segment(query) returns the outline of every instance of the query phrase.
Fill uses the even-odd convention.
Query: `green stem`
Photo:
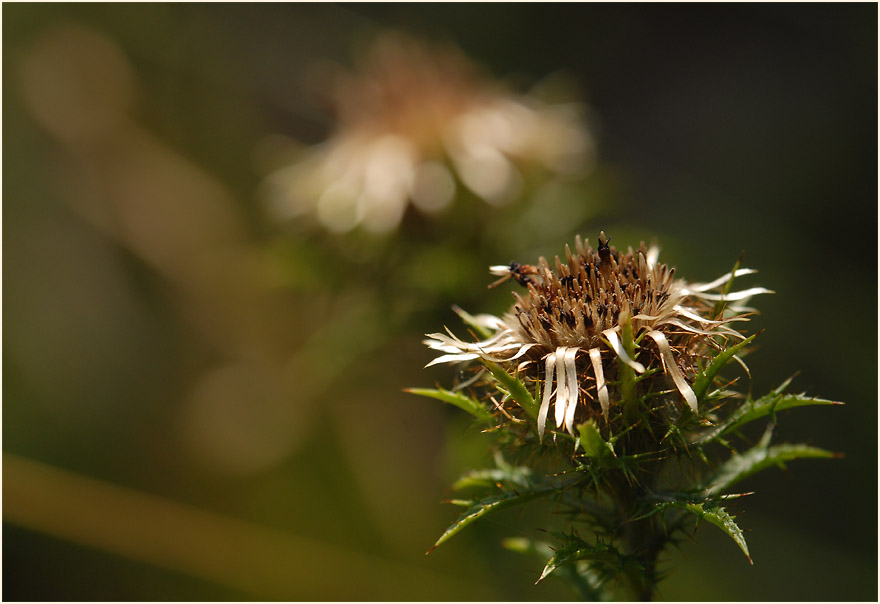
[[[631,425],[637,421],[639,415],[637,407],[638,401],[636,394],[636,375],[634,369],[626,363],[619,359],[619,367],[621,379],[620,384],[621,396],[626,420]],[[620,313],[619,322],[621,329],[620,337],[622,347],[630,359],[635,359],[635,344],[632,330],[631,315],[625,311]]]
[[[667,536],[658,518],[654,516],[633,520],[639,514],[637,504],[644,494],[645,487],[627,481],[621,477],[612,484],[610,490],[620,513],[620,532],[618,533],[623,551],[629,556],[632,563],[625,564],[622,574],[626,581],[628,590],[628,597],[635,601],[651,601],[655,595],[657,558],[667,543]]]
[[[656,585],[655,574],[657,558],[662,550],[666,540],[654,516],[635,521],[628,524],[625,533],[628,551],[634,556],[639,565],[628,567],[626,574],[630,581],[632,591],[635,598],[640,601],[652,601]]]

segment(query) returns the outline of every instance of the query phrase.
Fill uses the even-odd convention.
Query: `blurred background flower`
[[[614,5],[4,5],[3,344],[3,596],[11,600],[419,599],[555,599],[569,596],[551,580],[534,587],[531,563],[496,547],[521,522],[486,524],[425,558],[427,549],[455,512],[439,505],[452,478],[488,453],[458,414],[400,392],[404,386],[428,385],[421,335],[457,321],[450,305],[501,313],[509,304],[509,287],[487,291],[489,266],[555,253],[559,241],[607,229],[620,245],[662,240],[664,259],[698,281],[726,272],[741,251],[773,290],[752,326],[768,330],[749,362],[761,393],[801,369],[795,385],[848,406],[807,411],[780,424],[780,436],[845,452],[838,463],[754,479],[757,494],[743,517],[756,567],[711,531],[698,530],[700,557],[687,545],[669,561],[680,567],[663,589],[666,599],[786,599],[867,600],[876,598],[877,323],[870,308],[864,332],[822,329],[821,317],[854,312],[838,294],[876,306],[876,6],[748,5],[727,7]],[[320,195],[292,200],[297,185],[326,194],[327,158],[364,127],[359,112],[385,111],[386,93],[365,81],[387,73],[387,60],[419,81],[460,73],[440,97],[467,100],[430,147],[408,129],[364,137],[395,167],[375,184],[397,201],[390,211],[320,212]],[[418,182],[453,181],[454,198],[420,199]],[[508,118],[524,115],[546,127],[500,135]],[[474,175],[494,174],[510,197],[490,195]],[[362,162],[347,185],[364,194],[368,169]],[[504,169],[467,172],[470,160],[493,162]],[[564,154],[549,154],[541,141],[560,139]],[[562,91],[547,74],[568,74]],[[314,66],[353,63],[353,71]],[[583,98],[579,114],[564,103]]]
[[[461,184],[489,204],[502,205],[520,194],[525,182],[517,163],[529,173],[540,167],[553,173],[585,173],[592,162],[593,143],[579,117],[580,109],[575,103],[548,105],[533,97],[513,95],[484,78],[454,46],[431,48],[401,34],[385,32],[380,35],[359,55],[359,73],[353,74],[326,66],[312,76],[327,88],[315,93],[327,95],[338,129],[329,140],[289,166],[276,170],[267,181],[269,202],[279,216],[314,213],[322,225],[333,232],[346,232],[359,225],[377,234],[397,229],[409,202],[427,215],[442,211],[452,203]]]

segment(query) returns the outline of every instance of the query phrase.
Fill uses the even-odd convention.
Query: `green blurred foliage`
[[[420,336],[457,323],[452,303],[472,312],[501,312],[511,300],[505,286],[488,292],[486,266],[559,253],[577,232],[591,238],[604,228],[619,247],[657,239],[667,260],[691,281],[709,279],[729,268],[740,252],[776,295],[764,298],[752,327],[767,329],[750,361],[754,393],[765,392],[799,369],[793,389],[848,403],[845,407],[810,409],[781,421],[779,436],[845,453],[844,460],[803,465],[750,480],[749,513],[742,516],[755,567],[710,527],[668,560],[674,571],[660,589],[667,600],[871,600],[877,597],[877,371],[876,6],[372,5],[5,4],[3,8],[4,452],[365,556],[404,577],[394,589],[377,575],[328,560],[320,577],[268,552],[256,560],[286,580],[262,590],[258,576],[244,590],[167,559],[156,565],[18,526],[4,502],[4,597],[15,600],[368,599],[550,600],[570,597],[563,585],[548,580],[535,587],[532,563],[497,546],[529,524],[518,511],[505,512],[423,556],[457,511],[439,504],[462,469],[483,464],[490,445],[457,409],[401,392],[402,387],[450,383],[451,368],[421,369],[431,357]],[[258,191],[266,167],[259,150],[278,133],[309,145],[323,139],[333,127],[304,84],[315,60],[349,63],[354,41],[385,26],[453,41],[494,74],[523,89],[555,71],[566,71],[590,106],[600,163],[584,182],[556,184],[500,211],[466,197],[438,221],[410,213],[397,233],[383,238],[329,235],[300,224],[281,226],[267,219]],[[45,71],[59,56],[85,69],[86,91],[70,87],[66,70]],[[4,499],[15,489],[4,472]],[[307,591],[317,578],[327,592]]]

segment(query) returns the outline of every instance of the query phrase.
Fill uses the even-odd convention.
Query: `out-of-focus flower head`
[[[558,175],[586,170],[592,161],[593,143],[581,120],[579,105],[548,105],[533,97],[512,94],[498,84],[483,79],[478,69],[453,47],[430,47],[398,34],[386,34],[378,38],[363,56],[354,73],[346,72],[330,77],[330,100],[337,123],[336,131],[326,142],[308,150],[298,161],[275,171],[268,178],[269,201],[277,215],[290,217],[313,213],[324,227],[335,232],[346,232],[360,226],[374,233],[395,230],[410,202],[427,215],[441,211],[451,203],[462,185],[489,204],[502,204],[516,197],[522,188],[524,173],[539,168]]]

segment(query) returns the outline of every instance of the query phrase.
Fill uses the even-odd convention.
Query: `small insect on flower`
[[[521,286],[528,286],[529,283],[533,283],[539,274],[538,268],[532,265],[511,262],[509,265],[494,265],[489,268],[491,274],[502,277],[488,286],[489,289],[494,288],[513,277]]]

